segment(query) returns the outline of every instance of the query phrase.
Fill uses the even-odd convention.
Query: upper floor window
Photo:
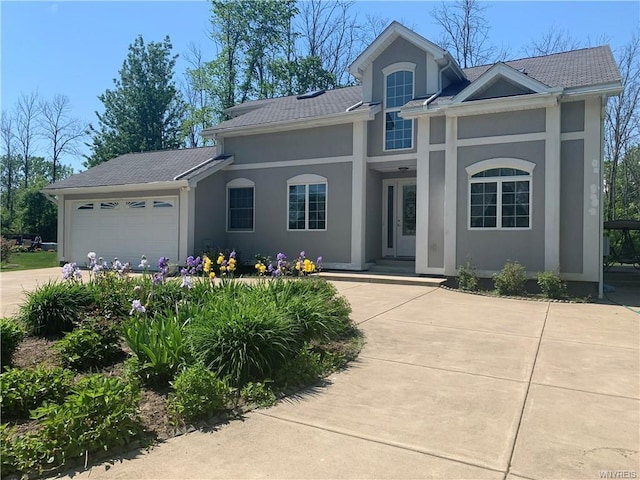
[[[413,134],[413,120],[402,119],[399,114],[402,106],[414,98],[414,76],[415,64],[406,62],[391,65],[383,69],[385,80],[384,116],[385,120],[384,137],[384,150],[408,149],[412,148]]]
[[[301,175],[291,178],[287,181],[288,197],[288,230],[326,230],[327,196],[327,179],[318,175],[307,174],[309,175]]]
[[[478,162],[466,168],[469,178],[469,229],[531,229],[532,179],[532,174],[535,164],[520,159],[496,159]]]
[[[228,231],[254,231],[254,183],[250,180],[242,178],[238,178],[227,183],[227,227]]]

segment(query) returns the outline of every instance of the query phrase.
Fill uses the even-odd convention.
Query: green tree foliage
[[[99,129],[89,127],[93,135],[92,153],[84,165],[90,167],[102,163],[124,153],[171,149],[181,147],[181,123],[184,112],[184,103],[173,79],[176,56],[171,55],[172,45],[168,36],[161,42],[145,43],[141,35],[130,45],[128,54],[119,72],[121,77],[114,80],[114,89],[107,89],[99,98],[104,105],[104,114],[97,113]]]
[[[612,171],[613,165],[612,160],[606,160],[604,167],[604,176],[608,181],[608,185],[615,184],[614,201],[612,206],[609,194],[605,196],[605,212],[608,212],[611,219],[635,219],[640,220],[640,145],[636,145],[628,151],[617,167],[615,173],[615,178],[612,178]]]

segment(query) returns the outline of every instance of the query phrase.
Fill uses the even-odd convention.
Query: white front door
[[[416,217],[416,178],[411,179],[391,179],[383,181],[383,256],[400,257],[415,257]]]

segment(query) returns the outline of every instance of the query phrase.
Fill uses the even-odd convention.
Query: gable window
[[[415,64],[407,62],[401,62],[387,67],[382,71],[385,76],[384,117],[385,124],[384,129],[384,149],[389,150],[408,149],[412,148],[413,138],[413,120],[404,119],[400,117],[400,110],[403,105],[413,99],[414,93],[414,76]]]
[[[227,231],[254,231],[254,183],[250,180],[242,178],[238,178],[227,183]]]
[[[479,162],[466,168],[469,175],[469,229],[531,229],[532,179],[532,174],[535,164],[517,159],[497,159]]]
[[[288,230],[326,230],[327,192],[327,179],[318,175],[309,175],[301,175],[291,178],[287,182],[288,220]]]

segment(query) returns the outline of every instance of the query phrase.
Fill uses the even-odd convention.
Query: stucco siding
[[[311,128],[266,134],[261,134],[224,138],[224,149],[225,153],[234,155],[234,165],[243,164],[331,157],[353,155],[353,127],[350,123],[331,126]]]
[[[444,268],[444,194],[445,172],[445,157],[444,152],[430,152],[429,165],[429,177],[428,240],[428,259],[427,266],[430,268]]]
[[[224,184],[235,178],[247,178],[255,183],[254,199],[255,203],[255,215],[254,232],[227,232],[224,244],[227,248],[234,248],[240,253],[241,259],[251,261],[256,253],[270,255],[273,259],[277,253],[283,252],[290,258],[295,257],[303,249],[312,257],[323,256],[325,263],[350,263],[351,243],[351,179],[352,167],[351,162],[327,165],[258,169],[225,172]],[[327,231],[287,231],[287,179],[302,174],[316,174],[327,178]],[[226,212],[226,200],[222,201]]]
[[[545,168],[544,162],[545,148],[545,141],[533,141],[458,148],[457,190],[458,196],[456,227],[457,231],[456,254],[456,265],[462,265],[469,258],[479,270],[499,271],[508,260],[520,262],[528,272],[544,271],[544,226]],[[522,159],[536,164],[532,179],[531,230],[473,230],[468,228],[469,189],[468,176],[465,168],[479,161],[507,157]]]
[[[225,236],[226,226],[226,195],[225,172],[218,172],[198,182],[195,194],[194,252],[190,253],[198,254],[211,249],[222,248],[226,247],[226,240]]]
[[[458,139],[464,139],[493,136],[510,135],[545,132],[546,114],[545,108],[529,110],[460,117],[458,121]]]
[[[561,181],[560,216],[560,268],[562,273],[583,273],[583,233],[584,221],[583,217],[584,201],[583,185],[584,181],[584,140],[579,140],[561,141]]]
[[[520,95],[531,93],[531,91],[511,82],[501,79],[490,85],[477,94],[473,96],[473,100],[479,100],[484,99],[497,98]]]
[[[367,262],[380,258],[382,255],[382,179],[381,173],[371,169],[367,172],[366,211],[366,233],[365,258]]]
[[[576,132],[584,131],[585,121],[585,101],[575,101],[573,102],[569,102],[561,103],[561,133]]]
[[[446,121],[444,116],[439,116],[437,117],[431,117],[429,124],[429,140],[430,144],[445,144]]]

